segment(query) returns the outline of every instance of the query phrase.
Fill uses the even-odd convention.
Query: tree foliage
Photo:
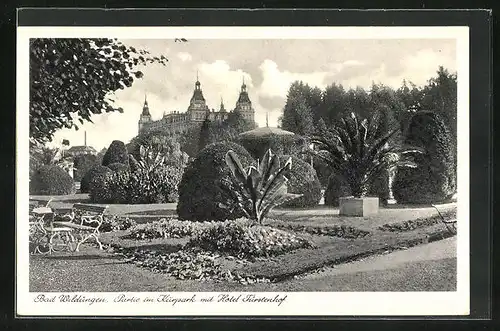
[[[92,39],[70,38],[59,39],[47,38],[30,39],[30,137],[37,142],[50,142],[56,130],[64,128],[74,128],[78,130],[78,123],[92,122],[91,118],[93,114],[100,114],[104,112],[124,111],[114,106],[113,92],[132,86],[134,79],[143,77],[142,72],[137,67],[149,63],[157,63],[165,65],[168,60],[164,56],[152,57],[147,50],[138,50],[133,47],[128,47],[115,39]]]
[[[114,140],[110,145],[105,154],[102,161],[102,166],[107,166],[113,163],[120,163],[128,165],[128,155],[126,147],[123,142],[118,140]]]
[[[284,130],[290,131],[300,135],[308,135],[314,131],[314,124],[311,106],[308,101],[314,102],[318,101],[312,95],[312,90],[310,86],[300,81],[293,82],[289,89],[285,106],[283,110],[283,115],[281,121],[281,125]]]
[[[225,161],[225,156],[228,151],[232,150],[237,153],[243,166],[250,166],[254,161],[248,152],[241,146],[232,142],[218,142],[207,146],[200,152],[196,158],[189,163],[183,174],[182,179],[179,185],[179,201],[177,207],[177,213],[181,219],[196,221],[217,220],[235,219],[245,215],[240,211],[236,211],[232,214],[225,208],[220,208],[219,203],[230,203],[230,199],[224,193],[227,188],[236,188],[237,182],[232,178],[230,170]],[[225,190],[222,186],[226,186]]]
[[[414,169],[398,169],[393,186],[394,195],[397,201],[401,203],[431,203],[444,201],[452,196],[456,190],[456,170],[453,157],[453,145],[451,135],[443,120],[435,112],[420,112],[415,114],[410,123],[405,141],[405,143],[420,147],[425,153],[416,156],[414,161],[418,166]]]

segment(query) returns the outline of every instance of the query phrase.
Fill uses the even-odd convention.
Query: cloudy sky
[[[87,134],[87,144],[99,149],[106,147],[115,139],[127,142],[137,134],[139,117],[146,94],[153,119],[160,119],[163,113],[175,110],[183,112],[187,110],[198,71],[202,89],[209,108],[218,109],[222,97],[227,109],[233,109],[244,77],[256,114],[256,121],[261,126],[265,125],[265,117],[268,112],[270,125],[276,125],[285,102],[287,90],[292,81],[301,80],[311,85],[322,88],[335,82],[348,87],[360,86],[368,89],[373,82],[385,84],[397,88],[404,79],[423,86],[434,74],[440,64],[452,71],[456,71],[456,41],[432,39],[420,40],[413,39],[353,40],[203,40],[190,39],[187,43],[176,43],[172,40],[121,40],[126,45],[149,50],[152,55],[165,55],[169,60],[166,67],[154,64],[141,68],[144,73],[144,78],[135,82],[131,88],[115,93],[116,105],[124,108],[124,114],[112,113],[93,116],[93,123],[87,123],[77,131],[65,129],[57,132],[54,138],[54,144],[59,144],[64,139],[68,139],[72,145],[83,145],[85,130]]]

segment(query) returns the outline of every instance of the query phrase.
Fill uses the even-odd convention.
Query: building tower
[[[240,93],[234,111],[237,112],[241,113],[245,119],[249,121],[254,122],[254,116],[255,112],[252,106],[252,104],[249,98],[247,90],[247,87],[243,77],[243,82],[242,84]]]
[[[219,112],[223,113],[227,112],[226,111],[223,101],[222,97],[221,96],[221,100]]]
[[[191,122],[197,122],[201,123],[206,119],[207,115],[210,111],[210,110],[206,104],[206,101],[204,97],[202,92],[201,85],[198,78],[198,73],[197,75],[197,79],[195,83],[195,87],[193,93],[187,112]]]
[[[150,112],[149,111],[148,103],[147,102],[147,98],[145,94],[145,98],[142,112],[138,123],[139,132],[140,134],[143,130],[146,123],[147,124],[151,122],[152,121]]]

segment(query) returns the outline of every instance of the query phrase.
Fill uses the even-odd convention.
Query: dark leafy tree
[[[107,166],[113,163],[120,163],[128,165],[128,155],[126,147],[123,142],[118,140],[114,140],[110,145],[105,154],[103,158],[102,165]]]
[[[81,155],[78,155],[74,157],[74,169],[75,167],[74,174],[74,180],[80,182],[83,177],[91,168],[97,164],[97,158],[95,155],[89,154],[85,154]]]
[[[453,136],[456,136],[457,114],[457,77],[456,73],[451,73],[446,69],[440,66],[437,72],[437,76],[430,79],[428,84],[424,88],[422,92],[423,95],[421,109],[437,113],[441,117]]]
[[[398,169],[394,182],[393,187],[394,196],[399,203],[433,203],[448,200],[456,191],[455,178],[456,170],[454,162],[453,146],[450,133],[440,116],[433,112],[420,112],[414,115],[410,123],[405,141],[406,144],[419,147],[425,152],[415,156],[414,160],[417,165],[416,169]]]
[[[336,84],[328,85],[323,92],[322,101],[321,105],[318,111],[314,113],[315,119],[315,123],[318,124],[321,118],[325,123],[333,123],[339,116],[340,118],[347,108],[346,103],[346,92],[342,85]]]
[[[70,38],[59,39],[38,38],[30,40],[30,137],[37,142],[45,142],[51,140],[56,130],[64,128],[78,128],[77,121],[81,124],[91,120],[91,115],[123,110],[114,106],[114,101],[112,96],[114,92],[132,86],[134,79],[143,77],[142,72],[138,70],[138,66],[154,63],[165,65],[167,60],[164,56],[156,57],[150,56],[148,51],[126,46],[115,39],[92,39]]]
[[[225,157],[228,151],[232,150],[237,153],[243,166],[247,167],[255,162],[248,152],[241,146],[232,142],[219,142],[207,146],[200,152],[196,158],[189,163],[183,174],[182,179],[179,185],[179,200],[177,206],[177,214],[182,219],[195,221],[218,220],[234,219],[244,216],[243,211],[237,211],[231,212],[225,208],[221,207],[219,203],[231,204],[232,199],[229,198],[225,192],[229,189],[235,190],[237,187],[237,181],[231,176],[231,172],[225,161]]]
[[[206,146],[210,143],[210,134],[211,124],[212,124],[210,120],[206,119],[202,124],[199,134],[198,149],[200,151]]]
[[[285,106],[283,111],[283,115],[281,121],[281,125],[283,129],[302,135],[308,135],[314,131],[314,125],[313,114],[310,106],[307,102],[310,97],[310,92],[311,88],[307,85],[297,80],[296,82],[292,83],[289,89]]]

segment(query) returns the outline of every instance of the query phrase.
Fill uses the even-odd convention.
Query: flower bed
[[[181,280],[190,279],[202,281],[210,280],[221,281],[235,281],[244,284],[248,284],[262,282],[270,282],[269,279],[250,276],[242,276],[227,269],[222,266],[219,261],[220,256],[214,253],[202,251],[198,249],[190,249],[171,253],[166,253],[148,250],[139,250],[126,252],[122,253],[130,259],[127,260],[141,267],[147,268],[154,272],[163,273]]]
[[[251,222],[245,219],[237,219],[239,220],[221,222],[198,231],[188,244],[191,247],[199,247],[205,250],[223,253],[243,258],[269,257],[270,256],[283,254],[301,248],[312,248],[313,244],[303,238],[292,233],[267,226],[262,226],[258,225],[252,226]]]
[[[344,225],[314,226],[295,224],[276,224],[275,226],[279,228],[292,230],[299,232],[304,232],[315,235],[330,236],[338,237],[348,239],[354,239],[363,238],[370,234],[370,231],[363,230],[353,227]]]
[[[130,228],[128,238],[142,240],[146,239],[169,238],[181,238],[193,235],[197,231],[212,225],[217,222],[202,222],[182,221],[175,218],[162,218],[160,220],[142,224],[135,225],[134,227]]]
[[[429,217],[421,218],[395,223],[385,224],[377,228],[382,231],[393,232],[402,232],[411,231],[419,228],[431,226],[440,223],[444,220],[445,222],[456,219],[456,209],[444,212],[440,215],[436,215]]]
[[[136,225],[135,221],[127,217],[126,218],[114,216],[110,217],[105,217],[103,222],[100,228],[100,232],[104,232],[119,231],[126,230]]]

